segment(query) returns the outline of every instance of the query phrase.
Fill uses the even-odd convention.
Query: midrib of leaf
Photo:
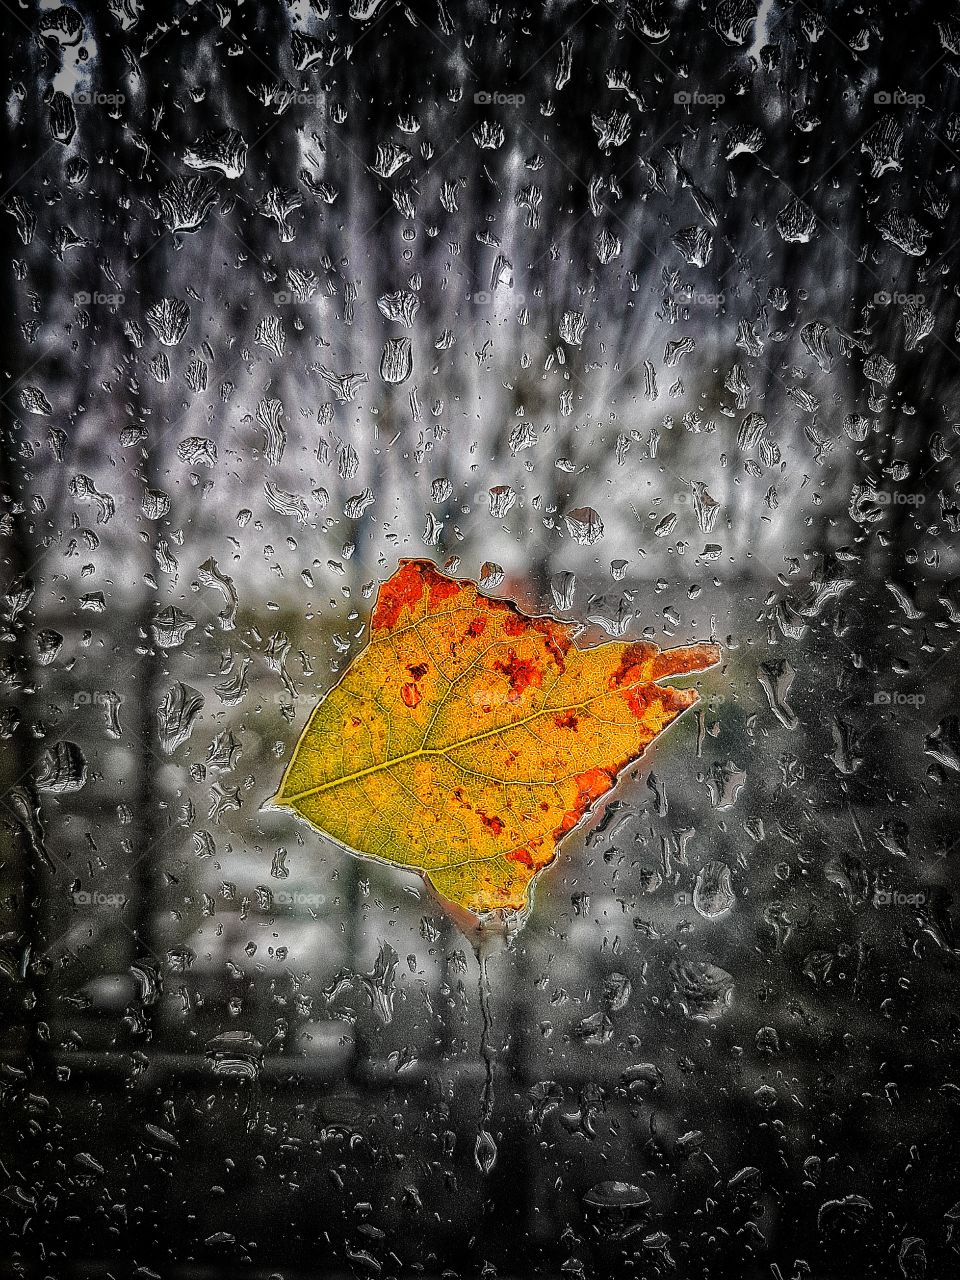
[[[562,714],[566,712],[581,710],[593,702],[609,696],[613,691],[607,690],[574,704],[549,708],[541,707],[525,716],[505,725],[495,726],[442,747],[431,748],[422,746],[412,751],[385,760],[349,774],[342,775],[327,782],[304,790],[289,796],[284,796],[282,790],[276,801],[286,805],[314,795],[320,794],[413,759],[435,756],[445,756],[449,753],[498,734],[511,731],[547,714]],[[656,685],[657,681],[639,681],[634,685],[625,685],[621,689],[634,689],[646,684]]]

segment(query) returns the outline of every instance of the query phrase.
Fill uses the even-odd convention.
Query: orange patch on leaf
[[[655,685],[650,693],[650,686],[642,686],[637,688],[623,690],[623,697],[632,715],[638,720],[643,721],[649,712],[652,703],[658,699]]]
[[[636,685],[644,679],[644,667],[650,663],[652,654],[656,652],[655,647],[639,642],[627,646],[621,656],[619,666],[611,675],[609,679],[609,688],[614,689],[621,688],[625,685]]]
[[[530,868],[534,868],[536,863],[530,849],[526,846],[509,851],[505,856],[509,861],[517,863]]]
[[[542,669],[536,663],[531,660],[518,657],[514,649],[509,649],[506,662],[498,661],[494,663],[494,668],[498,671],[507,676],[511,692],[510,701],[516,701],[528,687],[533,686],[538,688],[542,686]]]
[[[413,709],[418,705],[422,699],[422,695],[420,690],[416,683],[405,683],[400,690],[401,699],[408,708]]]
[[[434,572],[424,572],[424,577],[428,585],[428,603],[431,608],[458,594],[461,585],[456,581]]]
[[[613,777],[607,770],[596,767],[576,776],[578,791],[573,807],[564,814],[561,824],[555,833],[557,837],[572,829],[595,801],[613,786]]]
[[[565,671],[564,656],[569,652],[571,645],[571,640],[567,629],[558,624],[547,619],[537,619],[535,623],[536,629],[544,636],[546,646],[561,672]]]
[[[371,622],[371,631],[377,632],[391,629],[396,625],[404,608],[411,607],[419,603],[423,596],[424,580],[417,562],[408,562],[402,566],[394,576],[381,587]]]

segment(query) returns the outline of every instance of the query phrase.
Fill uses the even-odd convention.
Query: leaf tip
[[[656,680],[671,677],[700,673],[715,668],[722,660],[722,647],[714,642],[700,642],[662,651],[654,666]]]

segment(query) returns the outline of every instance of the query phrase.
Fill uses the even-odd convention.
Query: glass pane
[[[958,1185],[947,1139],[957,1064],[954,812],[958,802],[957,166],[960,27],[946,8],[643,0],[520,7],[393,0],[51,3],[8,6],[2,468],[1,920],[4,1276],[720,1277],[950,1276],[957,1268]],[[666,690],[654,647],[706,648]]]

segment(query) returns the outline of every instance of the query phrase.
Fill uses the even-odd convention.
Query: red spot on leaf
[[[422,696],[421,692],[416,683],[407,683],[402,686],[400,691],[401,699],[408,708],[413,709],[420,703]]]
[[[573,711],[568,711],[555,718],[554,723],[560,728],[576,731],[579,721],[577,714]]]
[[[517,849],[512,850],[505,855],[508,860],[519,863],[528,867],[534,867],[536,864],[534,857],[528,847],[524,846]]]
[[[419,704],[422,698],[422,693],[419,686],[419,682],[429,669],[428,664],[420,663],[408,666],[407,670],[413,678],[412,683],[408,682],[402,686],[400,691],[402,700],[408,708],[414,708]]]
[[[501,834],[504,828],[504,824],[501,818],[495,815],[491,816],[484,813],[478,810],[477,813],[481,821],[495,836]]]
[[[542,669],[537,663],[529,659],[519,658],[514,650],[510,648],[506,662],[498,661],[494,663],[495,669],[507,676],[511,692],[509,701],[517,701],[524,691],[532,685],[539,688],[542,684]]]
[[[632,715],[637,719],[643,721],[648,712],[652,702],[660,699],[657,690],[655,686],[649,689],[644,687],[624,690],[623,698]]]
[[[467,629],[466,634],[468,637],[475,638],[483,634],[487,625],[483,618],[477,617],[471,621]]]

